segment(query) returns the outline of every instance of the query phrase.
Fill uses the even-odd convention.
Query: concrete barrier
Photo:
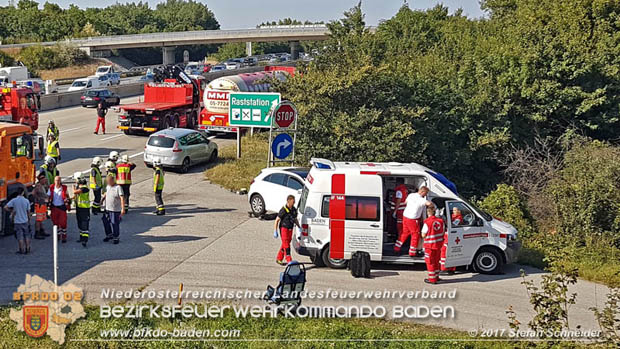
[[[76,91],[74,92],[68,92],[58,93],[41,96],[41,111],[51,110],[54,109],[79,105],[81,101],[81,96],[84,91]],[[132,83],[134,84],[117,85],[119,86],[108,87],[108,89],[122,97],[134,96],[143,94],[144,90],[144,83]]]

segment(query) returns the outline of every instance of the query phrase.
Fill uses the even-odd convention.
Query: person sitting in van
[[[462,214],[459,208],[457,207],[453,207],[453,210],[451,216],[451,220],[452,224],[456,226],[459,225],[463,225],[464,223]]]
[[[300,227],[297,217],[297,210],[294,206],[295,202],[295,197],[292,195],[288,195],[286,205],[284,205],[278,214],[274,224],[274,237],[277,238],[279,232],[281,239],[281,245],[276,258],[276,262],[281,265],[285,265],[292,261],[290,250],[290,245],[293,233],[293,227],[295,226]]]
[[[409,255],[413,257],[422,257],[424,254],[418,247],[423,216],[425,208],[428,207],[434,206],[434,204],[426,199],[426,197],[429,191],[428,187],[423,186],[419,188],[418,192],[408,195],[406,202],[406,206],[403,215],[403,232],[395,244],[394,250],[398,255],[400,252],[400,247],[405,242],[408,237],[411,237]]]

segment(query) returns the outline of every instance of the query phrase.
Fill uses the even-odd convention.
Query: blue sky
[[[262,22],[275,20],[288,17],[301,20],[320,21],[328,21],[341,18],[343,12],[356,4],[358,0],[212,0],[200,1],[207,5],[215,14],[218,21],[223,29],[246,28],[251,28]],[[363,0],[362,5],[368,25],[376,25],[380,20],[391,18],[403,4],[403,0]],[[408,0],[409,7],[422,9],[431,7],[439,3],[443,3],[452,11],[462,7],[465,14],[471,17],[479,17],[483,15],[477,0],[445,0],[441,1],[427,0]],[[59,4],[63,7],[67,7],[72,3],[80,7],[102,7],[118,2],[115,0],[47,0]],[[153,6],[160,1],[145,1]],[[0,4],[6,5],[9,0],[0,0]],[[46,0],[36,0],[42,4]],[[120,0],[121,4],[128,0]]]

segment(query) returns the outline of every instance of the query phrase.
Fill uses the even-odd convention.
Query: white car
[[[296,203],[299,201],[300,193],[304,186],[304,182],[309,170],[308,168],[285,167],[264,168],[256,178],[252,181],[248,195],[250,207],[252,212],[256,217],[260,217],[269,212],[278,212],[286,202],[287,195],[293,195],[296,199]]]

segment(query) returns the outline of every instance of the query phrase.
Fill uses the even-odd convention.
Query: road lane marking
[[[139,156],[145,153],[144,152],[144,151],[137,153],[129,156],[129,158],[131,158]]]
[[[60,133],[63,133],[77,130],[85,128],[83,127],[74,127],[76,128],[72,128],[61,130]]]
[[[118,134],[116,135],[104,138],[101,139],[101,141],[109,140],[115,138],[123,136],[123,134]]]

